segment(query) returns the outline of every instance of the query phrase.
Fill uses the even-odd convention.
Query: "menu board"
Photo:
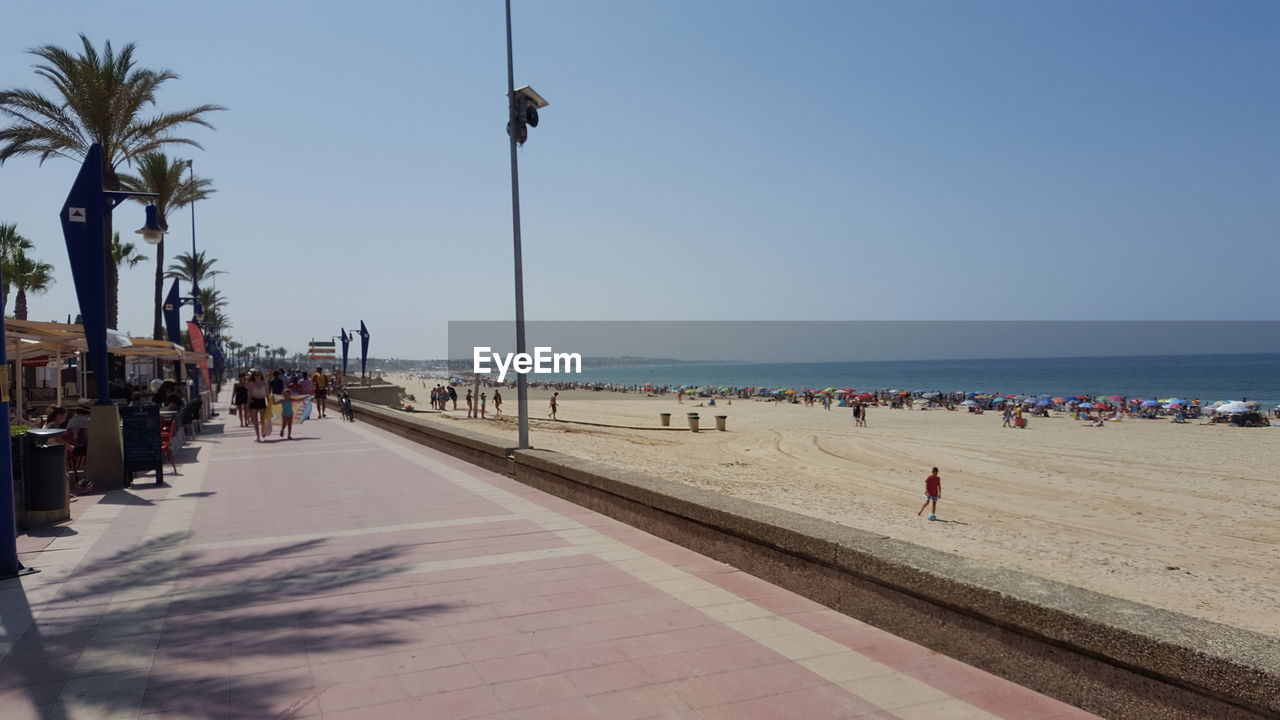
[[[157,484],[163,484],[163,465],[164,461],[161,445],[161,424],[158,404],[119,407],[122,425],[124,468],[127,483],[135,472],[155,470]]]

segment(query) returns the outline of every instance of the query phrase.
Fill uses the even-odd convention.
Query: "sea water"
[[[1250,355],[1204,355],[942,360],[919,360],[892,362],[796,363],[688,363],[595,367],[585,361],[582,374],[557,376],[557,380],[598,383],[711,386],[720,387],[852,388],[862,391],[897,389],[912,391],[953,391],[1060,396],[1076,395],[1198,399],[1206,404],[1219,400],[1258,400],[1265,409],[1280,405],[1280,354]]]

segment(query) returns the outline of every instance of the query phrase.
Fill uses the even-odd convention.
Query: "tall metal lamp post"
[[[507,129],[510,140],[512,190],[516,334],[516,352],[522,355],[526,353],[525,315],[524,311],[521,231],[517,150],[527,139],[527,128],[538,126],[538,110],[550,104],[529,86],[515,89],[512,38],[511,0],[505,0],[506,24],[509,118]],[[518,447],[523,450],[529,448],[527,380],[525,373],[517,373],[518,435]]]
[[[121,482],[123,477],[123,451],[119,429],[119,413],[110,400],[106,309],[108,248],[105,242],[105,223],[107,215],[122,202],[132,197],[158,197],[152,193],[109,191],[103,189],[103,148],[95,142],[89,149],[61,212],[60,217],[97,390],[97,400],[91,411],[89,461],[86,473],[97,487],[110,487]],[[9,442],[0,442],[0,578],[14,576],[23,569],[17,558],[11,450]],[[146,224],[141,231],[145,237],[159,239],[163,234],[154,204],[146,208]],[[8,417],[7,376],[0,385],[0,414]],[[0,342],[0,368],[6,359]]]
[[[199,301],[197,267],[195,200],[193,199],[190,204],[191,210],[192,243],[191,262],[191,303],[193,307],[192,322],[198,327],[202,327],[203,315],[203,308]],[[192,399],[199,397],[199,372],[192,373]],[[195,184],[193,161],[189,159],[187,163],[190,175],[190,182],[194,188]]]

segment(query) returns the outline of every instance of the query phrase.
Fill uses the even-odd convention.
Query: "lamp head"
[[[154,245],[158,244],[162,240],[164,233],[164,229],[158,218],[158,208],[153,204],[148,204],[145,209],[146,217],[144,226],[136,231],[136,233],[142,235],[144,240],[148,243]]]

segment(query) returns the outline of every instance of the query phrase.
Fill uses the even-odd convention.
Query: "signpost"
[[[158,405],[151,405],[127,406],[119,408],[122,424],[123,454],[124,459],[125,485],[130,484],[133,473],[155,469],[156,474],[156,485],[164,485],[163,474],[164,461],[161,443],[161,423]]]

